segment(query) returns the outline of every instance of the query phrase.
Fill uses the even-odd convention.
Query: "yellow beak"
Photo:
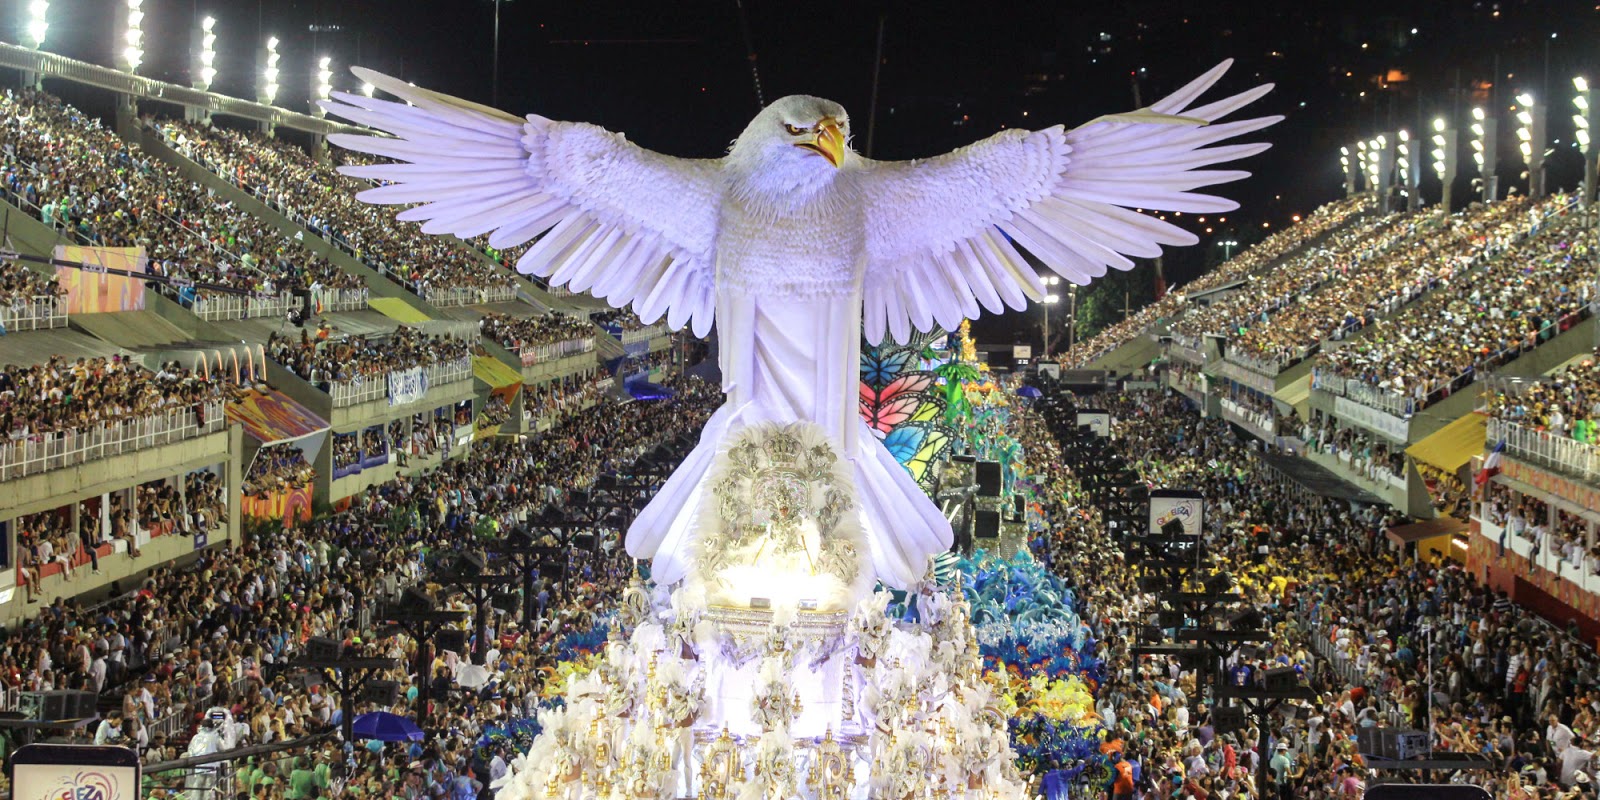
[[[828,160],[830,164],[837,168],[842,165],[845,147],[844,136],[837,121],[829,117],[819,121],[814,138],[810,141],[796,143],[796,146],[817,152]]]

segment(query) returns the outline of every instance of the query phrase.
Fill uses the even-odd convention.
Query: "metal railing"
[[[524,346],[519,351],[522,366],[530,366],[592,351],[596,347],[593,336],[579,339],[571,339],[544,345]]]
[[[1249,370],[1266,376],[1275,377],[1284,370],[1300,362],[1316,351],[1316,346],[1294,348],[1293,352],[1283,353],[1276,357],[1257,357],[1244,354],[1230,347],[1224,358],[1228,361]]]
[[[60,328],[68,326],[67,302],[65,297],[34,296],[26,299],[21,298],[8,305],[0,305],[0,324],[6,333]]]
[[[1600,449],[1593,444],[1580,441],[1502,419],[1492,417],[1487,420],[1486,435],[1487,448],[1492,449],[1504,440],[1507,452],[1519,459],[1541,467],[1570,474],[1592,483],[1600,483]]]
[[[415,293],[425,301],[437,307],[454,307],[477,304],[486,304],[512,301],[516,299],[516,288],[510,285],[478,288],[470,287],[435,287],[420,284],[409,284]]]
[[[1276,415],[1272,411],[1255,409],[1249,407],[1230,398],[1221,398],[1220,405],[1225,414],[1235,417],[1233,421],[1250,426],[1269,437],[1274,437],[1277,433]]]
[[[0,482],[77,465],[90,461],[167,444],[222,430],[227,425],[223,401],[212,401],[197,407],[193,406],[168,412],[129,418],[46,434],[38,438],[0,443]]]
[[[388,397],[390,372],[375,375],[359,376],[349,380],[332,382],[327,389],[334,407],[341,408]],[[467,356],[453,361],[430,365],[424,368],[428,389],[442,385],[470,379],[472,375],[471,357]]]
[[[667,334],[666,325],[656,324],[633,330],[626,330],[621,333],[620,340],[623,344],[628,344],[652,339]]]
[[[293,308],[298,306],[291,292],[265,296],[216,294],[201,292],[195,296],[191,310],[198,318],[209,321],[251,319],[271,317],[284,317]]]
[[[318,313],[362,311],[369,307],[369,289],[363,288],[320,288],[312,292],[312,311]],[[316,311],[319,301],[321,306],[320,312]]]

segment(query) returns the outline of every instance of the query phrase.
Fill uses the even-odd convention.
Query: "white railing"
[[[211,294],[203,291],[197,294],[191,310],[200,319],[211,321],[285,317],[289,311],[298,306],[292,293],[265,296],[222,294]]]
[[[579,339],[571,339],[544,345],[525,346],[519,350],[522,366],[530,366],[592,351],[596,347],[593,336]]]
[[[1519,459],[1542,467],[1571,474],[1591,483],[1600,483],[1600,449],[1594,445],[1497,418],[1491,417],[1487,422],[1486,436],[1487,448],[1492,450],[1502,439],[1506,444],[1506,452]]]
[[[205,403],[199,411],[194,407],[120,420],[48,434],[44,438],[0,442],[0,482],[73,466],[106,457],[163,445],[222,430],[226,425],[223,401]]]
[[[1415,399],[1409,395],[1391,390],[1378,388],[1358,379],[1345,378],[1320,368],[1312,369],[1312,388],[1345,397],[1354,402],[1382,411],[1399,418],[1409,418],[1415,410]]]
[[[442,287],[420,286],[415,287],[417,294],[430,304],[439,307],[453,307],[477,304],[486,304],[512,301],[516,299],[516,290],[513,285],[479,288],[469,287]]]
[[[1272,438],[1276,436],[1276,415],[1270,411],[1265,411],[1251,408],[1230,398],[1221,398],[1220,405],[1226,418],[1231,417],[1231,421],[1253,428],[1259,434],[1266,438]]]
[[[18,300],[8,305],[0,305],[0,324],[7,333],[67,327],[68,318],[66,297],[35,296],[31,298]]]
[[[453,361],[431,365],[425,368],[429,387],[438,386],[471,379],[473,374],[471,357],[467,356]]]
[[[375,375],[362,375],[348,380],[331,382],[328,391],[334,408],[346,407],[387,397],[388,389],[387,373]]]
[[[1274,357],[1257,357],[1244,354],[1230,347],[1224,358],[1228,361],[1257,373],[1274,377],[1280,374],[1283,370],[1307,357],[1313,348],[1309,347],[1295,348],[1295,352],[1284,353]]]
[[[1202,351],[1198,348],[1187,345],[1174,338],[1168,349],[1169,355],[1195,365],[1204,365],[1206,360]]]
[[[625,330],[621,335],[620,341],[625,344],[649,340],[667,334],[665,325],[657,324],[633,330]]]
[[[321,303],[321,313],[362,311],[368,308],[369,292],[368,288],[323,288],[312,293],[312,311],[317,312],[317,302]]]

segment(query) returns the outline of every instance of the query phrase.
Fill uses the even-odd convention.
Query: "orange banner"
[[[145,308],[143,279],[110,274],[99,269],[117,269],[137,273],[146,273],[146,260],[141,248],[102,248],[62,245],[56,247],[55,259],[86,265],[82,268],[57,266],[56,273],[60,286],[66,290],[69,315],[141,310]]]

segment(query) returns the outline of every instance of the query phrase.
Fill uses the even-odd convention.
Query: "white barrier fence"
[[[1488,449],[1493,449],[1502,439],[1506,444],[1506,452],[1519,459],[1543,467],[1571,474],[1589,482],[1600,482],[1600,450],[1595,445],[1492,417],[1487,420],[1486,437]]]
[[[288,292],[273,296],[218,294],[201,292],[196,295],[191,311],[200,319],[211,321],[285,317],[289,311],[297,306],[294,296]]]
[[[512,285],[479,288],[465,287],[435,287],[413,285],[415,292],[427,302],[437,307],[455,307],[468,305],[510,302],[516,300],[516,288]]]
[[[346,407],[387,397],[389,392],[389,372],[377,375],[365,376],[346,381],[332,382],[328,392],[335,408]],[[453,361],[427,366],[424,371],[429,389],[441,385],[470,379],[472,375],[471,357],[464,357]]]
[[[643,341],[666,335],[667,329],[665,325],[658,324],[623,332],[620,341],[625,344]]]
[[[567,340],[544,345],[524,346],[519,351],[522,365],[530,366],[592,351],[595,347],[595,341],[593,337]]]
[[[66,297],[35,296],[30,298],[20,299],[8,305],[0,305],[0,324],[6,333],[60,328],[67,326],[68,318]]]
[[[41,438],[0,443],[0,481],[10,480],[76,465],[93,460],[163,445],[222,430],[226,425],[223,402],[217,401],[169,412],[125,419],[49,434]]]

